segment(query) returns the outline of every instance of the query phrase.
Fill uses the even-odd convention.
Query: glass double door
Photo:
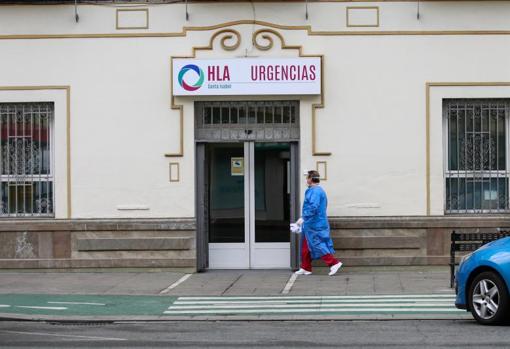
[[[289,224],[291,219],[291,202],[292,150],[291,143],[270,143],[245,142],[241,143],[210,143],[206,145],[206,160],[208,169],[207,202],[206,223],[208,227],[208,264],[210,269],[289,268],[291,259]]]

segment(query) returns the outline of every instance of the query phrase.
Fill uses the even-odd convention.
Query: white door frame
[[[255,142],[249,141],[244,143],[244,211],[245,228],[244,243],[209,243],[209,269],[283,269],[290,268],[291,260],[291,243],[257,243],[255,240],[255,221],[256,217],[255,204]]]
[[[249,200],[249,212],[247,221],[249,221],[250,261],[250,268],[255,269],[288,268],[290,268],[290,242],[282,243],[275,242],[267,243],[258,243],[255,241],[256,235],[255,222],[256,222],[255,199],[255,142],[251,141],[245,143],[245,149],[248,148],[249,160],[248,184]]]
[[[251,157],[250,150],[245,141],[244,144],[244,190],[244,242],[240,243],[209,243],[209,269],[250,269],[250,220],[248,219],[250,210],[250,200],[248,187],[250,178],[249,174],[251,170],[247,160]]]

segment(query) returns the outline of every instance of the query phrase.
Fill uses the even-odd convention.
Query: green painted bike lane
[[[92,321],[170,320],[175,319],[192,320],[199,319],[242,319],[246,318],[259,320],[264,319],[300,319],[304,318],[317,319],[336,318],[347,319],[368,318],[372,319],[405,317],[412,318],[463,318],[467,316],[465,312],[454,307],[452,295],[427,295],[423,296],[405,295],[355,296],[273,296],[251,297],[247,296],[229,297],[175,297],[163,295],[81,295],[15,294],[0,294],[0,319],[50,320],[57,321],[71,321],[75,320]]]
[[[35,294],[0,294],[0,313],[7,314],[42,315],[47,315],[63,317],[70,316],[159,316],[178,298],[169,296],[138,296],[110,295],[57,295]]]

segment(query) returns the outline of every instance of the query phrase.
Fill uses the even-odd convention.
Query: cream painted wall
[[[254,9],[249,2],[201,3],[192,3],[188,4],[189,21],[185,20],[185,4],[163,5],[159,4],[119,5],[78,5],[80,19],[79,23],[75,23],[73,5],[31,6],[17,6],[1,5],[0,18],[0,34],[61,34],[130,32],[130,30],[116,30],[115,22],[116,8],[148,8],[150,13],[149,29],[139,32],[181,32],[183,26],[207,26],[229,21],[256,19],[284,25],[311,25],[314,31],[332,31],[339,30],[362,31],[367,28],[346,28],[346,7],[376,6],[380,9],[380,30],[508,30],[508,16],[510,9],[510,1],[483,1],[420,1],[420,20],[417,20],[417,1],[321,2],[312,2],[308,4],[309,20],[305,19],[305,2],[268,3],[254,2]]]
[[[179,112],[170,108],[170,56],[190,55],[193,46],[206,46],[216,30],[189,31],[186,37],[146,38],[127,38],[9,39],[0,40],[0,86],[71,85],[72,195],[73,217],[194,217],[194,180],[193,99],[177,97],[176,102],[184,106],[184,158],[166,158],[163,154],[179,151]],[[317,151],[333,152],[329,157],[311,155],[311,105],[320,101],[318,97],[295,97],[301,99],[301,170],[315,168],[316,161],[327,161],[329,179],[322,183],[329,194],[329,215],[353,216],[426,215],[425,82],[473,82],[510,81],[510,67],[507,62],[510,51],[510,35],[351,35],[309,36],[305,30],[279,30],[288,45],[302,45],[305,54],[324,54],[325,108],[317,110]],[[150,30],[115,31],[115,7],[80,6],[80,24],[73,23],[73,8],[68,6],[2,6],[0,13],[0,34],[60,34],[180,32],[183,25],[196,26],[252,18],[251,6],[243,4],[190,5],[191,21],[184,23],[184,9],[181,5],[150,6]],[[510,30],[510,24],[502,22],[510,13],[509,2],[422,3],[422,22],[416,22],[415,3],[368,3],[381,7],[381,27],[368,30]],[[297,56],[297,50],[281,50],[277,38],[271,51],[259,51],[251,45],[251,33],[262,26],[238,25],[231,28],[242,32],[242,43],[236,51],[224,51],[217,40],[213,51],[197,51],[197,57],[282,56]],[[367,5],[362,3],[310,3],[310,21],[314,30],[367,30],[345,27],[345,7]],[[257,19],[278,24],[305,25],[303,4],[256,3]],[[436,154],[442,135],[441,124],[431,123],[431,142],[433,146],[431,196],[433,214],[443,214],[441,155]],[[454,93],[485,97],[492,93],[510,98],[507,89],[496,88],[490,92],[464,88]],[[179,162],[181,182],[169,182],[169,162]],[[433,107],[431,118],[437,118],[437,107]],[[440,103],[435,89],[433,105]],[[27,93],[27,102],[34,97]]]

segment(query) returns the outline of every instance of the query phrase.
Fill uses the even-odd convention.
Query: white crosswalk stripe
[[[303,313],[304,314],[374,314],[448,314],[463,313],[463,310],[456,309],[454,305],[455,295],[451,294],[430,294],[426,295],[369,295],[347,296],[288,296],[224,297],[180,297],[163,313],[167,315],[188,315],[192,316],[203,315],[255,315],[259,314],[278,315]]]

